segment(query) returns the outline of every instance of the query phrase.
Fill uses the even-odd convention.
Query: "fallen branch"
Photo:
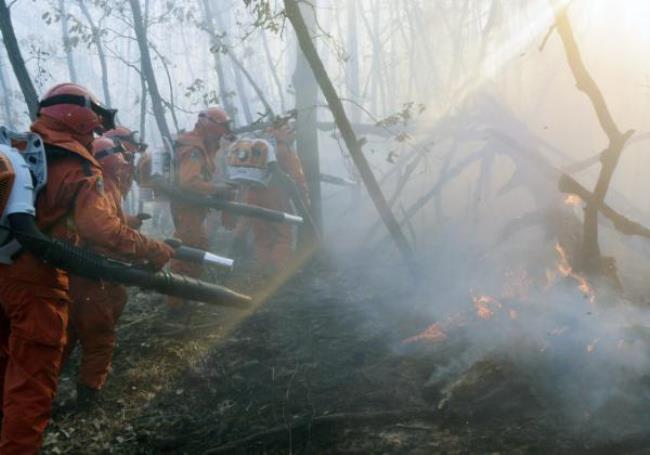
[[[639,223],[632,220],[617,212],[603,201],[595,200],[593,194],[571,177],[567,175],[563,175],[560,179],[558,186],[559,190],[565,193],[574,194],[578,196],[588,204],[592,204],[607,218],[612,222],[616,230],[626,235],[632,235],[650,238],[650,229],[645,227]]]
[[[397,136],[399,133],[390,130],[384,127],[369,123],[353,123],[352,127],[356,134],[363,135],[371,135],[388,138]],[[319,121],[317,124],[318,129],[324,132],[328,132],[337,130],[337,126],[335,122]]]
[[[203,451],[204,455],[227,453],[244,449],[250,445],[263,443],[268,444],[288,438],[291,433],[298,431],[312,431],[327,426],[358,424],[384,424],[399,423],[404,421],[420,419],[425,420],[433,420],[437,417],[432,410],[420,408],[402,410],[354,413],[340,413],[311,417],[304,417],[295,420],[288,425],[281,425],[255,433],[241,439]]]

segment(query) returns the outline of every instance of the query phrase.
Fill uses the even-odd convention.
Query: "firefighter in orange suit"
[[[219,107],[210,107],[201,112],[193,130],[179,135],[176,139],[174,148],[177,184],[182,190],[207,196],[228,196],[231,192],[230,186],[213,183],[213,177],[216,170],[216,155],[222,139],[230,133],[230,119],[227,113]],[[208,209],[177,203],[171,203],[171,211],[175,229],[174,236],[188,246],[208,250],[208,239],[204,225]],[[190,314],[189,307],[183,299],[169,297],[168,302],[171,320],[186,321]],[[196,278],[201,276],[202,269],[200,265],[172,260],[171,271]]]
[[[3,417],[0,441],[0,454],[33,454],[39,451],[51,411],[51,404],[57,388],[57,382],[65,343],[70,299],[68,274],[45,263],[27,251],[22,251],[14,257],[11,265],[0,265],[0,375]],[[145,258],[158,269],[168,262],[173,252],[166,244],[151,240],[128,228],[111,211],[111,202],[104,191],[101,167],[90,151],[95,130],[113,128],[115,112],[105,108],[83,87],[70,83],[58,85],[49,90],[40,102],[38,117],[30,128],[43,139],[48,158],[47,166],[48,180],[36,199],[36,221],[41,230],[53,237],[77,244],[81,241],[112,250],[121,256]]]
[[[73,275],[70,278],[70,293],[73,300],[70,311],[70,320],[68,328],[68,339],[64,355],[65,361],[78,342],[81,347],[81,357],[77,389],[77,403],[81,409],[96,403],[99,392],[106,383],[116,339],[116,325],[127,301],[127,292],[125,287],[119,284],[92,280]],[[116,142],[109,137],[104,136],[95,140],[92,145],[93,155],[102,167],[105,194],[110,201],[111,214],[127,225],[127,218],[122,209],[123,191],[131,177],[130,163],[124,155],[129,153],[121,142]],[[98,248],[99,252],[110,255],[111,250]],[[92,248],[92,244],[84,246]]]
[[[121,126],[104,133],[105,137],[111,138],[124,148],[122,156],[128,165],[127,170],[123,172],[124,174],[120,179],[120,191],[124,199],[130,191],[136,178],[136,156],[139,152],[144,158],[147,148],[147,144],[143,143],[138,136],[137,131],[133,131],[125,127]],[[125,214],[128,226],[138,230],[142,225],[142,219],[134,215]]]
[[[253,231],[256,255],[258,263],[263,269],[276,270],[286,265],[292,254],[293,239],[292,226],[288,224],[274,223],[258,219],[251,219],[250,223]],[[304,201],[309,204],[308,188],[300,159],[291,146],[294,139],[294,133],[287,124],[279,128],[271,130],[270,134],[274,137],[276,144],[275,155],[280,168],[291,177],[300,188]],[[286,212],[291,212],[290,196],[287,189],[271,181],[268,187],[252,186],[247,191],[247,203],[275,210]]]

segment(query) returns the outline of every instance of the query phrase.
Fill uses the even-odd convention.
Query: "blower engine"
[[[9,215],[27,215],[35,218],[35,196],[45,185],[47,181],[47,170],[45,149],[40,137],[34,133],[24,133],[20,134],[11,132],[0,126],[0,263],[10,264],[12,256],[16,254],[21,248],[20,243],[11,234]],[[12,142],[24,149],[20,151],[12,146]]]
[[[272,163],[276,163],[277,161],[273,147],[268,141],[261,139],[239,139],[230,146],[227,157],[227,178],[232,181],[239,184],[267,187],[272,178]]]
[[[50,265],[90,279],[109,281],[142,288],[186,299],[227,306],[248,307],[251,298],[221,286],[170,273],[160,272],[155,273],[141,266],[106,257],[45,235],[38,229],[35,218],[35,197],[47,182],[47,165],[45,148],[39,136],[32,133],[17,134],[0,127],[0,263],[11,264],[12,260],[23,248]]]
[[[285,189],[301,219],[304,220],[318,238],[320,234],[308,208],[305,204],[300,190],[296,183],[288,174],[283,171],[278,162],[274,147],[270,142],[263,139],[254,139],[242,138],[234,142],[230,147],[227,158],[228,167],[226,176],[229,180],[238,184],[262,187],[268,187],[272,180]]]

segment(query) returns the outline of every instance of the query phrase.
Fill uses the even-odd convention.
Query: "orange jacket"
[[[119,184],[118,182],[108,176],[104,176],[103,181],[104,191],[107,201],[106,208],[110,215],[120,220],[121,223],[128,226],[127,218],[122,209],[122,195]],[[97,247],[93,244],[86,241],[86,237],[82,236],[81,243],[87,246],[93,247],[95,251],[105,254],[114,255],[115,253],[111,248],[101,247],[102,246]]]
[[[66,240],[77,245],[83,242],[103,249],[117,255],[132,258],[146,257],[154,247],[155,242],[127,227],[115,213],[112,199],[107,196],[100,166],[86,147],[54,120],[41,116],[30,128],[40,135],[46,145],[51,145],[65,150],[60,156],[48,158],[48,181],[44,189],[39,193],[36,205],[37,223],[41,230],[53,237]],[[67,273],[44,263],[26,251],[16,257],[12,265],[0,265],[0,277],[32,284],[39,288],[44,297],[68,299],[69,284]]]
[[[214,192],[214,186],[212,181],[216,168],[214,157],[214,153],[210,153],[199,133],[193,131],[188,133],[184,133],[178,136],[176,140],[175,155],[177,166],[177,172],[178,184],[183,188],[201,194],[210,194]]]
[[[287,144],[277,143],[276,155],[280,168],[290,176],[298,186],[300,188],[303,197],[308,205],[310,200],[307,182],[299,156]]]

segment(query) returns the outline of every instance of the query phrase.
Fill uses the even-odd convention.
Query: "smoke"
[[[475,374],[485,383],[472,386],[479,389],[524,387],[530,394],[529,402],[513,390],[511,396],[494,396],[494,415],[506,408],[533,414],[545,425],[578,434],[590,432],[589,440],[605,440],[644,432],[650,422],[650,312],[628,293],[617,292],[616,273],[593,282],[574,270],[581,243],[581,205],[565,205],[565,196],[558,191],[555,173],[568,158],[529,130],[501,101],[483,90],[467,100],[454,115],[418,132],[420,142],[437,141],[427,162],[404,189],[394,209],[399,218],[451,170],[460,168],[440,189],[439,201],[434,196],[403,226],[414,242],[419,272],[410,276],[383,227],[370,236],[377,214],[364,196],[336,197],[325,204],[331,254],[352,271],[356,285],[371,292],[383,302],[375,308],[394,335],[395,353],[431,359],[431,373],[424,387],[435,388],[447,411],[483,406],[486,398],[460,394],[458,383]],[[640,241],[624,239],[604,221],[601,230],[601,246],[629,271],[645,267],[637,252]],[[490,376],[489,364],[506,366],[505,377]],[[481,175],[486,157],[494,157],[488,179]],[[445,170],[442,157],[453,151],[455,157]],[[626,274],[619,274],[624,287],[631,283]],[[515,145],[501,141],[501,135],[510,138]],[[613,191],[613,201],[625,198]],[[467,159],[476,154],[476,163]],[[476,187],[483,178],[483,189]]]

